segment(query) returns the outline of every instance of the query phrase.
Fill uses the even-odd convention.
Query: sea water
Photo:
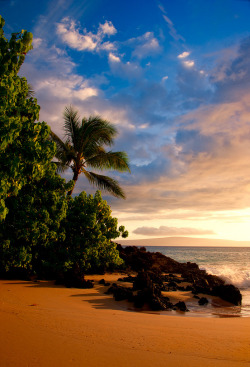
[[[239,288],[243,297],[241,307],[235,307],[221,308],[221,310],[208,308],[209,312],[221,316],[237,316],[250,317],[250,247],[206,247],[162,246],[147,246],[146,249],[151,252],[159,252],[179,262],[194,262],[199,265],[200,269],[205,269],[210,274],[216,275],[224,279],[228,283],[233,284]]]

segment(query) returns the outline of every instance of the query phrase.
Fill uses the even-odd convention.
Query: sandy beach
[[[96,284],[101,277],[95,276],[96,286],[92,289],[83,289],[65,288],[46,281],[34,282],[0,280],[0,367],[62,367],[75,366],[104,367],[153,366],[161,367],[196,366],[235,366],[239,367],[250,366],[250,318],[212,318],[158,315],[151,313],[143,313],[130,311],[126,302],[115,302],[110,295],[104,295],[105,287]],[[114,275],[105,275],[105,281],[113,280]]]

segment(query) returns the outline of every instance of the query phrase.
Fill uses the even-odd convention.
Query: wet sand
[[[173,367],[216,366],[239,367],[250,366],[250,318],[212,318],[159,315],[159,314],[129,311],[130,305],[125,302],[115,302],[111,296],[104,294],[105,287],[97,285],[92,289],[83,289],[65,288],[46,281],[36,282],[13,281],[1,280],[0,285],[0,367],[66,367],[70,366],[109,367],[138,367],[142,366]],[[105,281],[114,281],[114,275],[105,275]],[[102,277],[98,276],[93,277],[97,281]]]

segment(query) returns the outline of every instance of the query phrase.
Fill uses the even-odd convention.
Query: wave
[[[220,277],[225,280],[226,283],[230,283],[235,285],[236,286],[241,289],[246,289],[250,288],[250,270],[245,268],[238,269],[240,267],[231,265],[232,266],[224,265],[203,265],[201,268],[206,270],[208,274],[216,275]]]

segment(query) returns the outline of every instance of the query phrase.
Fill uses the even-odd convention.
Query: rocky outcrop
[[[224,280],[214,275],[207,274],[205,270],[200,269],[196,263],[186,262],[188,263],[180,263],[158,252],[147,252],[145,248],[139,248],[134,246],[122,247],[121,245],[117,245],[120,256],[124,261],[127,270],[138,272],[138,276],[135,279],[127,278],[127,281],[133,281],[133,288],[143,290],[144,297],[140,296],[140,299],[145,298],[145,289],[150,289],[150,292],[157,297],[161,297],[158,293],[162,291],[175,291],[179,290],[184,291],[192,291],[193,295],[201,294],[217,296],[235,305],[240,305],[242,298],[241,294],[238,288],[231,284],[225,284]],[[185,282],[190,284],[185,287],[179,284]],[[175,274],[180,274],[181,278],[176,276]],[[143,301],[138,301],[139,303]]]

